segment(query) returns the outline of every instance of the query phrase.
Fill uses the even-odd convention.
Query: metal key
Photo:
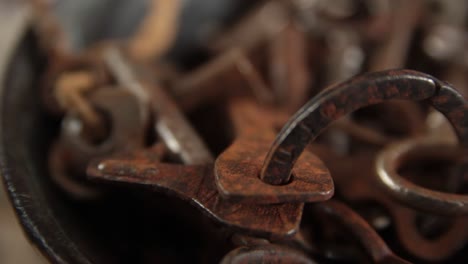
[[[336,185],[337,191],[352,208],[357,210],[362,215],[367,215],[366,218],[375,229],[380,230],[385,230],[392,224],[399,242],[410,254],[424,260],[433,261],[438,261],[443,260],[457,252],[462,245],[464,245],[467,238],[468,226],[466,217],[453,219],[449,224],[447,229],[436,237],[429,239],[419,230],[415,223],[421,216],[421,212],[412,209],[391,198],[388,194],[379,187],[379,182],[377,174],[375,170],[375,152],[361,152],[350,155],[341,155],[320,144],[311,144],[308,149],[319,156],[328,167]],[[366,207],[358,207],[364,204],[370,204]]]
[[[151,91],[152,87],[149,83],[142,81],[140,76],[135,74],[134,68],[129,66],[122,55],[116,54],[111,64],[114,69],[115,75],[120,77],[122,83],[135,85],[134,89],[147,92],[155,100],[151,104],[156,116],[155,127],[161,122],[170,122],[169,118],[176,118],[179,122],[166,125],[175,138],[161,136],[162,140],[173,153],[186,153],[186,164],[163,163],[153,149],[137,151],[113,158],[97,159],[90,163],[87,173],[90,178],[95,180],[126,183],[141,188],[148,188],[154,191],[171,194],[183,200],[187,200],[209,216],[220,222],[237,230],[265,237],[290,237],[298,230],[303,204],[277,204],[267,205],[243,204],[227,201],[220,196],[215,184],[213,165],[208,158],[195,160],[199,152],[203,150],[203,144],[197,144],[197,148],[193,148],[193,141],[187,138],[194,139],[199,136],[191,129],[179,131],[191,125],[187,123],[180,127],[175,126],[184,122],[183,116],[176,111],[176,116],[171,113],[165,112],[164,106],[168,106],[168,101],[157,104],[163,97],[167,99],[167,95],[157,99],[157,95],[165,95],[161,90]],[[176,140],[178,148],[171,148],[171,140]],[[166,130],[156,129],[155,132],[160,136]],[[181,133],[190,133],[190,135],[180,138]]]
[[[62,187],[68,192],[79,197],[91,197],[94,195],[87,195],[96,192],[91,190],[85,191],[85,186],[90,184],[84,183],[85,174],[84,171],[88,163],[91,159],[108,155],[116,151],[122,151],[127,149],[138,148],[143,146],[146,133],[147,121],[146,116],[142,114],[141,104],[128,92],[120,88],[114,87],[102,88],[93,93],[90,99],[91,105],[103,113],[102,120],[108,122],[103,124],[107,132],[104,138],[92,138],[93,131],[87,131],[86,125],[75,113],[69,113],[62,122],[61,133],[59,141],[56,146],[52,148],[49,165],[52,177]],[[82,188],[79,187],[80,183],[84,184]]]

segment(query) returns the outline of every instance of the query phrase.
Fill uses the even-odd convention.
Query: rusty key
[[[184,164],[204,164],[213,162],[213,158],[202,140],[195,131],[167,92],[158,84],[153,82],[143,74],[139,73],[135,67],[124,57],[119,49],[115,48],[111,48],[107,51],[105,61],[119,83],[134,93],[141,102],[149,105],[157,120],[154,127],[158,135],[163,141],[171,152],[179,157]]]
[[[208,101],[220,100],[228,96],[233,96],[245,94],[251,94],[261,103],[268,104],[273,102],[273,97],[262,77],[245,50],[238,48],[233,48],[215,57],[211,60],[173,83],[171,89],[175,99],[185,111],[189,111],[199,105]],[[218,86],[220,82],[227,84],[222,87]]]
[[[84,198],[89,197],[95,197],[98,191],[91,187],[85,180],[84,170],[91,159],[108,155],[116,151],[134,148],[142,147],[145,137],[145,132],[147,125],[147,119],[142,113],[141,106],[136,98],[130,93],[121,88],[115,87],[105,87],[99,89],[92,94],[90,98],[90,105],[100,113],[101,125],[104,132],[97,137],[93,127],[88,127],[84,120],[75,113],[71,112],[66,115],[62,121],[61,134],[59,139],[52,149],[49,158],[49,167],[52,179],[66,191],[76,197]]]
[[[360,213],[367,215],[371,210],[378,213],[365,218],[378,230],[387,228],[390,224],[393,226],[398,240],[405,249],[412,255],[424,260],[433,261],[440,261],[445,259],[452,255],[456,252],[464,245],[467,238],[468,226],[466,217],[461,217],[453,218],[450,222],[447,229],[435,237],[427,238],[418,228],[416,224],[417,219],[421,217],[421,213],[400,203],[389,195],[379,187],[379,180],[375,168],[375,152],[370,152],[353,153],[353,155],[341,155],[320,144],[311,144],[308,149],[317,154],[325,163],[329,168],[335,182],[337,190],[346,202],[348,203]],[[354,207],[360,204],[366,204],[371,203],[375,205],[368,209],[364,208]],[[444,149],[452,149],[452,147],[445,146]]]
[[[213,166],[208,155],[197,157],[200,152],[206,151],[203,144],[194,145],[189,139],[193,139],[197,136],[188,123],[178,127],[186,119],[179,119],[179,122],[162,125],[169,127],[169,131],[155,129],[158,134],[169,132],[174,133],[174,137],[161,137],[163,141],[172,152],[184,154],[186,164],[164,163],[153,149],[136,151],[121,155],[93,161],[88,167],[87,173],[90,178],[95,180],[125,183],[138,188],[144,188],[173,195],[191,203],[203,212],[214,219],[236,230],[269,238],[273,237],[282,238],[292,236],[298,229],[302,213],[303,203],[266,205],[246,204],[235,203],[223,199],[218,192],[215,183]],[[114,57],[111,64],[115,67],[114,71],[116,75],[127,76],[122,82],[128,85],[136,80],[138,84],[142,86],[147,85],[146,88],[137,88],[148,92],[155,101],[152,105],[156,115],[155,127],[161,122],[168,122],[167,118],[174,117],[174,113],[166,113],[167,109],[162,108],[166,106],[175,110],[167,101],[157,105],[158,100],[168,97],[154,98],[160,95],[164,95],[162,91],[150,91],[151,85],[140,80],[141,76],[136,76],[133,68],[127,65],[124,58]],[[177,148],[171,149],[171,140],[177,140]],[[175,118],[185,118],[177,110]],[[182,137],[180,133],[191,133],[191,135]],[[186,127],[191,129],[182,131]]]
[[[126,184],[130,187],[165,193],[172,195],[189,202],[206,214],[217,221],[238,231],[269,238],[283,238],[292,236],[298,230],[302,212],[303,204],[294,203],[288,204],[262,205],[229,202],[220,196],[215,185],[212,164],[196,165],[186,165],[160,162],[160,158],[153,149],[149,149],[109,158],[93,161],[88,167],[87,173],[90,178],[96,180]]]

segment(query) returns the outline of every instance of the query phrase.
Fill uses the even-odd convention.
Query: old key
[[[386,230],[391,224],[401,246],[412,255],[428,261],[437,261],[445,259],[457,252],[466,242],[468,229],[466,217],[459,217],[451,219],[445,229],[428,238],[423,231],[418,229],[417,222],[424,215],[420,212],[406,206],[394,199],[379,187],[379,181],[375,167],[375,153],[362,152],[351,155],[341,155],[320,144],[312,144],[308,149],[315,153],[327,164],[333,177],[339,196],[365,217],[376,230]],[[454,146],[443,146],[447,150],[453,150]],[[434,217],[434,215],[427,215],[427,217]]]
[[[91,105],[101,113],[102,126],[105,133],[101,134],[99,138],[95,137],[94,127],[87,127],[87,124],[76,113],[72,112],[68,113],[62,121],[60,140],[53,146],[49,159],[49,166],[52,178],[66,191],[76,197],[95,197],[97,191],[84,181],[85,175],[84,169],[92,158],[102,157],[117,151],[128,149],[143,147],[147,125],[147,120],[140,103],[133,95],[121,87],[107,87],[99,89],[92,94],[90,100]]]
[[[189,202],[214,219],[234,229],[260,236],[282,238],[292,236],[297,231],[302,213],[303,203],[258,205],[235,203],[222,198],[215,183],[213,164],[207,159],[203,162],[193,162],[189,159],[181,159],[185,164],[163,162],[164,158],[159,156],[154,148],[138,150],[108,158],[94,160],[88,167],[87,173],[90,178],[95,180],[126,183],[137,187],[144,188],[173,195]],[[175,153],[186,153],[207,152],[203,144],[198,144],[197,148],[193,148],[193,141],[189,141],[176,137],[164,137],[164,133],[170,132],[180,136],[180,132],[190,133],[190,138],[198,137],[193,130],[180,131],[183,127],[176,127],[177,124],[185,123],[184,127],[190,127],[189,123],[183,118],[169,126],[169,131],[158,129],[158,122],[169,122],[162,106],[168,105],[170,101],[165,101],[163,105],[158,105],[156,96],[163,94],[163,90],[152,90],[152,92],[159,91],[150,97],[156,100],[152,107],[155,117],[155,131],[170,151],[179,150]],[[137,75],[127,60],[120,54],[119,61],[127,70],[114,72],[125,72],[128,79],[146,86],[149,94],[152,87],[151,82],[145,81],[141,75]],[[171,150],[171,146],[179,147]],[[170,107],[176,108],[176,104]],[[175,118],[173,113],[170,117]]]

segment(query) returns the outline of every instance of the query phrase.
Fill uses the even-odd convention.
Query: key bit
[[[189,202],[208,215],[219,222],[232,228],[252,234],[268,238],[275,237],[288,237],[297,232],[302,214],[303,204],[299,203],[263,205],[236,203],[227,201],[220,196],[215,185],[213,171],[213,165],[188,165],[161,163],[159,157],[154,150],[139,151],[115,157],[91,162],[87,171],[89,178],[96,180],[129,184],[136,188],[143,188],[172,195]]]
[[[130,184],[136,187],[147,187],[153,191],[171,194],[189,202],[216,220],[235,229],[265,237],[290,237],[298,230],[303,208],[303,203],[266,205],[244,204],[233,203],[224,199],[220,196],[216,187],[213,172],[212,158],[204,144],[185,118],[177,106],[161,87],[155,87],[143,76],[137,72],[135,66],[131,65],[118,50],[115,49],[108,54],[107,62],[119,83],[131,89],[135,95],[147,95],[150,99],[150,106],[156,117],[155,124],[155,131],[170,152],[180,155],[183,164],[162,163],[160,158],[153,149],[136,151],[108,159],[95,160],[89,164],[87,174],[92,179],[111,182],[118,182]]]

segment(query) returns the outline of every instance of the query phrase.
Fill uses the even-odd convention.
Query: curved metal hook
[[[290,179],[292,168],[307,145],[313,140],[333,121],[347,114],[363,107],[394,99],[419,100],[431,99],[427,101],[447,117],[455,129],[464,146],[468,146],[468,123],[465,117],[468,117],[468,108],[461,95],[448,85],[429,75],[411,70],[389,70],[385,71],[365,74],[351,79],[328,88],[313,98],[293,116],[283,128],[275,140],[264,162],[260,177],[263,181],[277,185],[288,183]]]

